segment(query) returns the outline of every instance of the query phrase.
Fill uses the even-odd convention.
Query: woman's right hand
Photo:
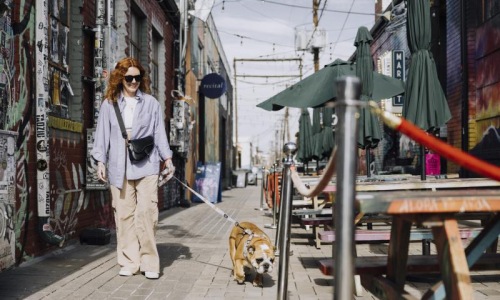
[[[107,180],[106,175],[106,168],[103,162],[98,162],[97,173],[98,179],[104,182],[108,181]]]

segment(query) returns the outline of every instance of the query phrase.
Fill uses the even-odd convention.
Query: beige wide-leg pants
[[[116,226],[117,242],[117,260],[122,269],[135,273],[139,271],[160,273],[159,257],[156,244],[155,235],[156,229],[158,222],[158,200],[157,193],[158,175],[151,175],[138,180],[125,180],[121,190],[114,186],[111,186],[112,205],[114,212]]]

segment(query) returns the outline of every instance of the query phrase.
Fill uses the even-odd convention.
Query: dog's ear
[[[253,255],[255,251],[255,247],[253,246],[249,246],[247,249],[248,253],[251,255]]]

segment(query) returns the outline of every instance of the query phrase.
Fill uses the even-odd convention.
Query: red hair
[[[105,98],[112,102],[117,102],[123,87],[123,80],[125,75],[130,67],[136,67],[140,72],[142,79],[140,83],[139,88],[142,92],[150,94],[151,93],[150,86],[150,78],[148,77],[144,68],[137,59],[130,57],[126,57],[119,61],[116,65],[114,69],[111,73],[108,83],[105,94]]]

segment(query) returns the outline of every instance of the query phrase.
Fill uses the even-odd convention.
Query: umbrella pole
[[[369,178],[371,177],[370,162],[371,159],[370,154],[371,156],[369,148],[366,148],[365,152],[366,160],[366,166],[367,178]]]
[[[425,154],[425,146],[421,145],[420,149],[421,161],[421,180],[426,180],[426,171]]]

